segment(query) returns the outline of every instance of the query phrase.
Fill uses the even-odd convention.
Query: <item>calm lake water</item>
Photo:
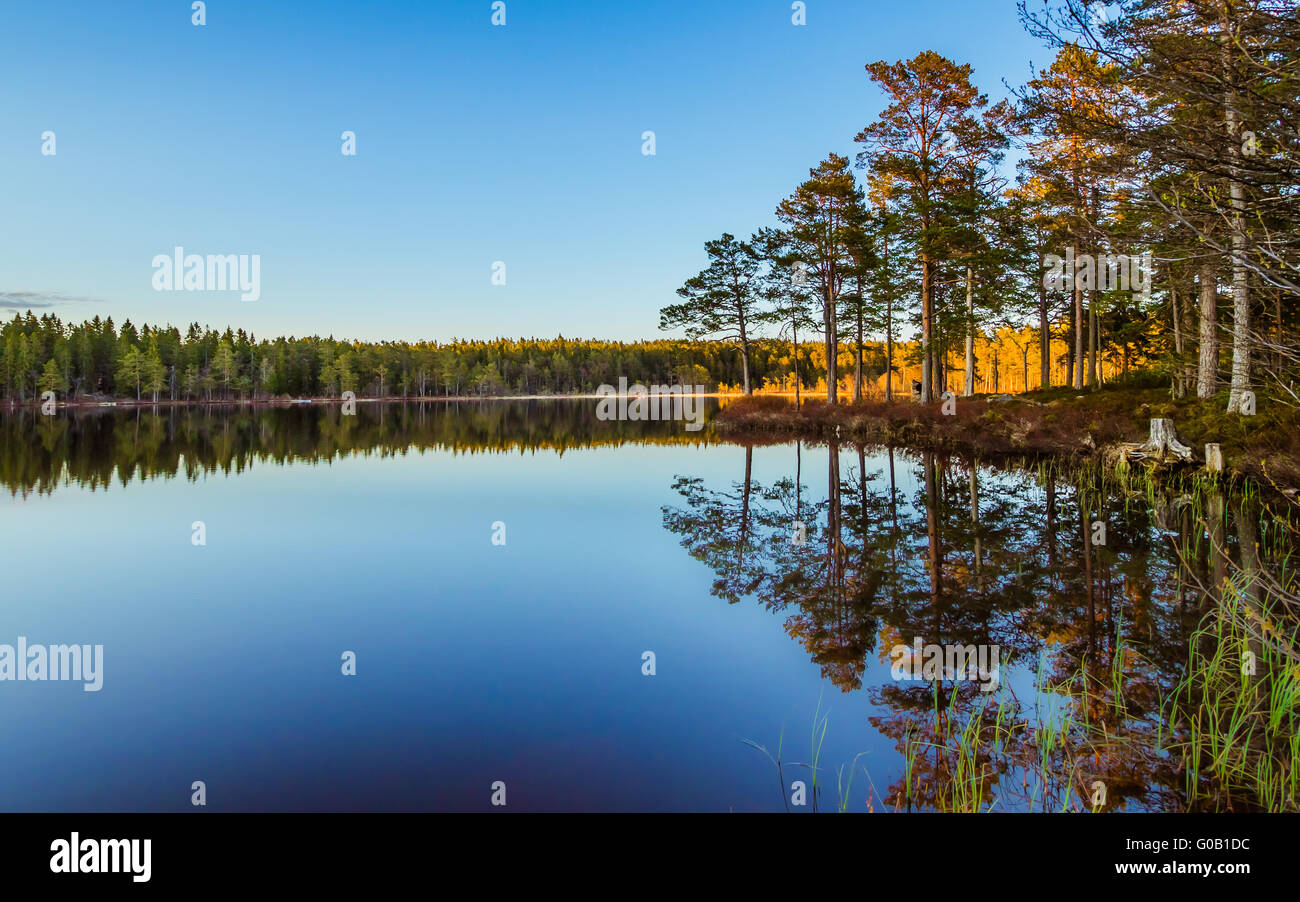
[[[87,693],[78,682],[0,681],[0,715],[7,726],[0,809],[12,811],[188,811],[193,781],[205,781],[209,811],[491,810],[492,783],[505,782],[509,810],[811,811],[815,759],[818,809],[881,810],[953,807],[945,781],[960,780],[960,763],[941,742],[998,707],[1020,733],[979,743],[982,806],[1011,810],[1072,810],[1096,778],[1108,781],[1107,810],[1187,808],[1178,762],[1154,750],[1108,755],[1068,742],[1047,754],[1019,743],[1097,704],[1051,686],[1080,674],[1105,687],[1118,672],[1127,696],[1113,730],[1153,747],[1163,699],[1185,665],[1190,634],[1215,600],[1193,587],[1215,575],[1205,535],[1275,553],[1268,522],[1222,501],[1165,504],[1094,472],[978,466],[957,458],[851,445],[735,445],[673,423],[599,422],[591,401],[360,405],[352,418],[329,406],[0,415],[0,559],[4,566],[0,643],[103,645],[102,690]],[[895,679],[891,648],[933,643],[999,646],[1000,681]],[[808,806],[789,805],[795,780],[808,784]],[[341,673],[343,652],[356,653],[356,676]],[[655,674],[643,674],[644,652],[654,652]],[[191,541],[200,520],[207,544]]]

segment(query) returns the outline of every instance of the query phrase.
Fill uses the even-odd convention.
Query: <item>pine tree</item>
[[[801,265],[816,294],[821,311],[824,337],[828,404],[838,403],[838,351],[839,299],[847,278],[852,274],[854,263],[850,247],[862,230],[865,216],[862,190],[856,185],[847,157],[832,153],[821,164],[810,170],[810,177],[779,205],[776,215],[786,225],[795,262]]]
[[[676,291],[686,302],[663,307],[660,312],[660,329],[683,328],[688,337],[695,339],[706,337],[735,342],[740,349],[743,389],[746,395],[752,394],[750,359],[754,325],[762,318],[759,304],[761,297],[756,279],[761,266],[760,257],[752,241],[739,241],[732,234],[724,233],[720,238],[706,242],[705,249],[710,264]]]

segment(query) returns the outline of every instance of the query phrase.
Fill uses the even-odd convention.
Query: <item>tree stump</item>
[[[1205,450],[1206,469],[1215,473],[1222,473],[1224,470],[1224,462],[1220,445],[1216,443],[1208,443]]]
[[[1188,462],[1192,461],[1192,449],[1178,441],[1173,421],[1167,418],[1150,419],[1149,436],[1145,443],[1121,443],[1116,447],[1124,459],[1161,463],[1174,459]]]

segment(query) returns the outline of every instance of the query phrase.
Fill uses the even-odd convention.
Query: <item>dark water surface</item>
[[[88,693],[76,682],[0,681],[5,738],[0,810],[189,811],[192,781],[205,781],[209,810],[490,810],[491,784],[505,781],[509,810],[783,811],[794,781],[819,782],[817,807],[882,810],[953,807],[943,782],[961,778],[952,758],[924,742],[996,705],[1027,735],[1090,703],[1045,687],[1082,671],[1105,685],[1117,671],[1130,685],[1121,725],[1139,744],[1159,726],[1161,700],[1186,660],[1188,637],[1209,602],[1190,586],[1214,574],[1210,556],[1179,557],[1205,533],[1200,503],[1164,505],[1092,473],[983,467],[959,459],[842,444],[741,446],[671,423],[599,422],[590,401],[361,405],[353,418],[332,407],[0,414],[0,642],[103,645],[103,689]],[[1107,761],[1066,747],[1041,771],[990,739],[978,794],[993,809],[1067,809],[1103,770],[1111,809],[1184,808],[1178,765],[1155,753]],[[889,649],[921,641],[996,646],[1004,657],[999,688],[986,694],[977,682],[894,679]],[[1228,546],[1272,547],[1268,525],[1228,504],[1215,522]],[[356,653],[357,675],[341,674],[343,652]],[[205,524],[207,545],[192,545],[194,522]],[[656,674],[643,675],[643,652],[655,653]],[[504,523],[505,545],[493,544],[494,523]]]

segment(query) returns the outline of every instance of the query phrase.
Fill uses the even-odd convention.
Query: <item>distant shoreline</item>
[[[131,399],[57,401],[57,409],[126,409],[164,407],[283,407],[317,405],[328,406],[341,406],[345,401],[340,398],[281,398],[196,400],[184,399],[135,400]],[[355,403],[404,403],[555,400],[599,400],[607,396],[594,393],[575,394],[523,395],[493,395],[475,396],[459,395],[391,396],[371,398],[355,397]],[[38,398],[33,400],[0,402],[0,410],[39,409],[43,402]],[[737,392],[708,392],[704,393],[685,393],[684,397],[741,398],[744,394]],[[785,396],[766,392],[767,396]]]

